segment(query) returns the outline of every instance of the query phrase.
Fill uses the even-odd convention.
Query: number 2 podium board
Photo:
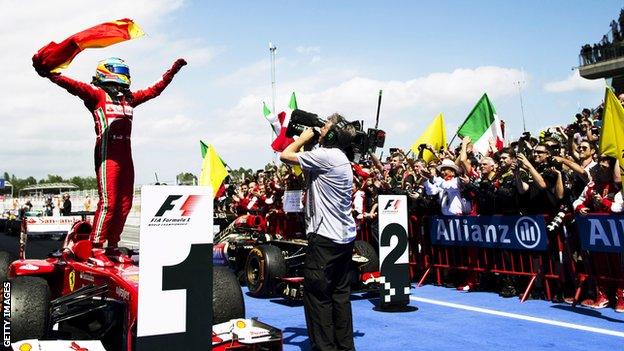
[[[408,250],[407,213],[407,200],[405,196],[393,195],[380,195],[378,200],[379,222],[379,251],[380,259],[381,299],[380,310],[393,309],[403,307],[409,304],[410,288]]]
[[[141,192],[140,263],[137,338],[138,350],[207,350],[211,349],[212,311],[212,283],[213,201],[212,190],[208,187],[176,186],[143,186]]]

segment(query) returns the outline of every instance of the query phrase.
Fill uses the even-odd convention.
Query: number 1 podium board
[[[381,300],[378,310],[387,311],[407,311],[413,309],[405,307],[409,304],[410,288],[408,250],[407,213],[407,201],[406,196],[392,195],[380,195],[378,199],[379,223],[379,240]]]
[[[198,186],[143,186],[141,192],[140,252],[137,345],[137,350],[211,350],[212,310],[212,268],[213,222],[213,197],[210,187]]]

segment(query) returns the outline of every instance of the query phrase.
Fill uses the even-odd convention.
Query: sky
[[[519,137],[523,130],[521,96],[527,130],[535,133],[546,127],[571,123],[574,115],[584,107],[594,108],[602,102],[605,81],[581,79],[575,69],[582,44],[599,42],[624,5],[621,1],[394,1],[198,1],[182,0],[88,1],[60,1],[0,0],[0,78],[0,138],[0,170],[24,178],[32,175],[41,180],[51,173],[65,177],[94,175],[93,150],[95,139],[92,116],[79,99],[38,75],[31,66],[33,53],[51,41],[59,42],[77,32],[97,24],[121,18],[132,18],[148,35],[105,48],[82,51],[63,74],[89,83],[99,60],[109,57],[123,57],[131,68],[132,91],[154,84],[179,56],[189,61],[162,95],[134,110],[132,144],[137,185],[172,180],[180,172],[199,174],[201,166],[199,139],[211,144],[231,168],[259,168],[277,159],[270,147],[272,129],[262,115],[262,101],[271,106],[271,81],[268,42],[276,44],[276,110],[286,110],[290,94],[296,92],[299,108],[325,116],[337,111],[350,120],[363,120],[366,127],[374,127],[378,90],[384,90],[379,127],[387,132],[385,154],[390,147],[408,148],[438,113],[443,113],[449,141],[481,95],[486,91],[500,118],[505,120],[508,136]]]

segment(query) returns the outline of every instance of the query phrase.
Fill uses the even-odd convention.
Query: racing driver
[[[98,184],[99,199],[90,237],[94,247],[103,247],[107,239],[109,248],[117,247],[127,216],[132,206],[134,175],[134,170],[131,152],[131,134],[133,114],[133,108],[159,95],[170,83],[175,75],[187,62],[183,59],[178,59],[159,81],[149,88],[132,92],[130,88],[131,79],[129,67],[121,58],[109,58],[99,62],[91,85],[77,81],[60,74],[47,72],[35,63],[35,68],[40,75],[49,79],[72,94],[78,96],[92,114],[95,125],[96,139],[94,154],[96,175]]]

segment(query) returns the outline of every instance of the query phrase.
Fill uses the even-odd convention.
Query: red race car
[[[20,244],[20,259],[12,263],[8,252],[0,252],[0,280],[11,280],[11,337],[13,342],[28,339],[101,340],[106,350],[136,350],[137,318],[139,274],[138,251],[122,248],[112,250],[94,249],[89,240],[92,225],[84,218],[92,213],[82,212],[83,220],[76,222],[67,236],[61,249],[49,254],[47,259],[24,259],[26,239],[25,222],[23,226]],[[212,340],[213,350],[282,350],[282,331],[257,321],[245,319],[245,308],[241,289],[235,276],[225,267],[213,267],[213,327]]]

